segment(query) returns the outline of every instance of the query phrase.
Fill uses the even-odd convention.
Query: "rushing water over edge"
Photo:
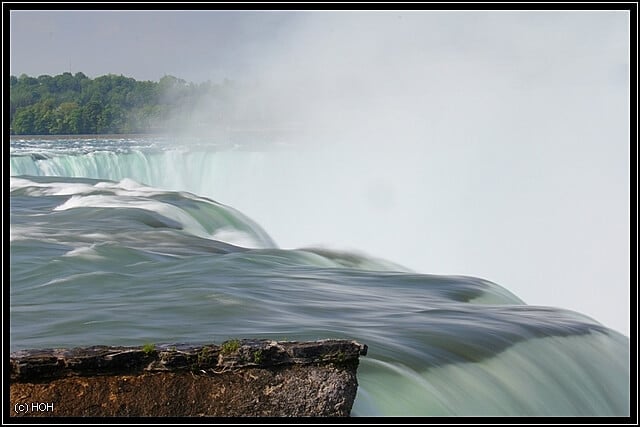
[[[12,141],[11,174],[11,349],[100,344],[138,345],[145,342],[222,341],[233,336],[284,339],[352,338],[369,345],[370,354],[362,360],[358,373],[360,387],[353,414],[360,415],[629,415],[629,339],[584,316],[566,310],[528,306],[503,287],[478,278],[416,274],[393,263],[360,255],[315,248],[281,249],[262,226],[233,208],[204,197],[200,190],[219,182],[229,191],[234,182],[238,158],[249,159],[250,166],[259,168],[263,159],[259,153],[186,147],[166,149],[151,139],[71,139],[67,141]]]

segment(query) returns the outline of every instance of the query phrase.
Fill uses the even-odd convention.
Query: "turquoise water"
[[[145,343],[218,342],[237,337],[300,340],[331,338],[353,338],[370,346],[358,370],[359,389],[353,415],[615,415],[629,415],[629,339],[578,313],[557,308],[529,306],[504,287],[481,278],[419,274],[396,263],[359,253],[318,247],[282,249],[263,226],[233,207],[211,199],[217,188],[232,191],[235,179],[246,179],[249,170],[264,167],[265,158],[279,158],[283,165],[297,157],[287,150],[270,155],[226,146],[194,143],[180,147],[168,146],[163,138],[124,138],[12,139],[10,166],[10,349],[81,346],[97,344],[140,345]]]

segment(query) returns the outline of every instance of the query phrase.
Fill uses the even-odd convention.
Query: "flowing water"
[[[281,183],[291,179],[285,168],[301,156],[295,149],[262,150],[235,145],[204,143],[177,144],[169,138],[151,137],[41,138],[11,140],[10,177],[10,350],[96,345],[141,345],[145,343],[216,342],[242,337],[299,340],[347,337],[369,345],[369,354],[362,358],[358,372],[359,388],[353,415],[528,415],[629,416],[629,339],[586,316],[568,310],[528,305],[500,285],[475,277],[419,274],[393,262],[356,252],[318,247],[282,249],[263,226],[238,209],[215,201],[247,191],[246,183],[255,180],[256,195],[266,188],[257,178],[263,170],[279,171]]]

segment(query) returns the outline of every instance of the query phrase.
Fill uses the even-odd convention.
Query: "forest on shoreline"
[[[219,124],[229,120],[232,110],[230,102],[234,84],[226,79],[220,84],[209,82],[194,84],[173,76],[164,76],[158,82],[140,81],[120,75],[109,74],[91,79],[81,72],[73,74],[67,72],[54,76],[44,75],[32,77],[26,75],[10,76],[10,135],[58,135],[150,133],[163,131],[187,124],[194,126],[193,119],[196,109],[206,112],[197,116],[198,121],[209,124]]]

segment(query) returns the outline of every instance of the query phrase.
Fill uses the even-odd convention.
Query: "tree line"
[[[140,81],[120,75],[109,74],[91,79],[81,72],[73,74],[66,72],[56,76],[42,75],[36,78],[23,74],[18,77],[10,75],[10,134],[27,135],[97,134],[118,133],[146,133],[165,130],[170,127],[187,122],[190,113],[206,98],[209,106],[215,100],[215,104],[223,106],[229,97],[233,84],[226,79],[221,85],[208,82],[198,84],[190,83],[173,76],[165,76],[158,81]],[[207,120],[224,120],[224,108],[211,110]]]

